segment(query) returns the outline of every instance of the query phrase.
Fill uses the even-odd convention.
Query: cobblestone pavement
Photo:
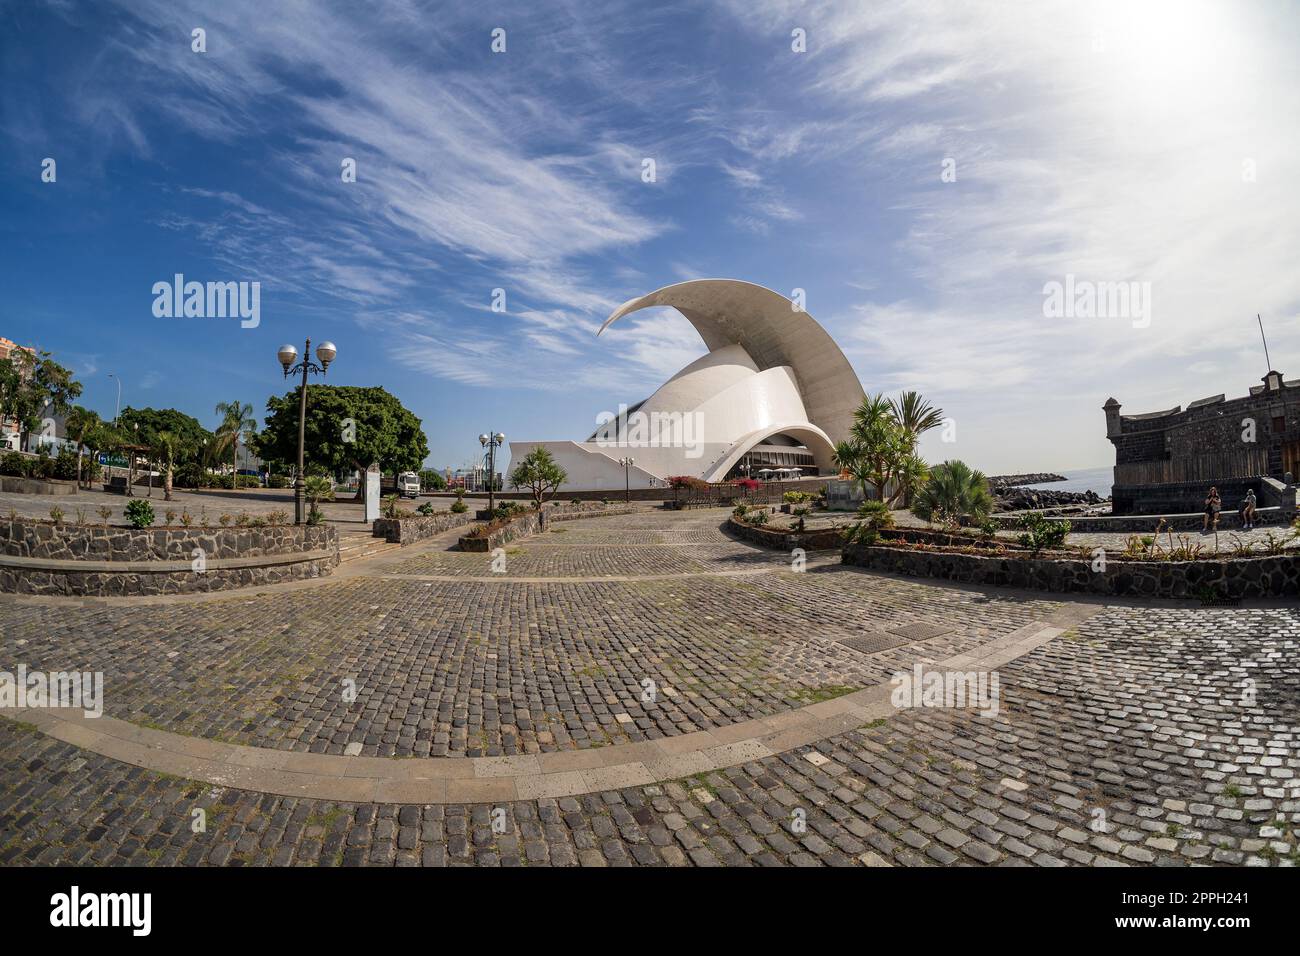
[[[824,565],[793,574],[786,558],[733,541],[721,533],[722,511],[683,515],[653,513],[565,522],[565,530],[513,543],[506,573],[484,581],[483,557],[417,548],[351,579],[276,592],[185,603],[63,603],[0,598],[0,667],[104,669],[107,714],[162,729],[274,748],[342,754],[348,742],[381,757],[539,752],[660,738],[801,706],[977,646],[1035,620],[1060,622],[1066,633],[1000,669],[1000,710],[994,717],[963,708],[903,708],[888,718],[796,750],[698,777],[564,799],[440,806],[340,804],[205,786],[129,766],[0,719],[0,863],[623,865],[627,864],[1158,864],[1195,862],[1295,865],[1300,821],[1300,614],[1293,608],[1210,608],[1082,605],[1017,594],[978,591]],[[621,575],[624,580],[532,582],[517,577]],[[648,675],[663,691],[656,706],[642,706],[640,681]],[[358,681],[357,702],[344,704],[338,688],[346,676]],[[205,810],[206,832],[193,833],[194,809]]]

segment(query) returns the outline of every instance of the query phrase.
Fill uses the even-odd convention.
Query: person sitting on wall
[[[1221,508],[1221,499],[1217,487],[1212,486],[1205,500],[1205,505],[1203,533],[1208,533],[1212,530],[1217,531],[1217,525]]]
[[[1256,515],[1256,497],[1252,488],[1243,499],[1239,507],[1239,512],[1242,526],[1244,530],[1252,530],[1254,526]]]

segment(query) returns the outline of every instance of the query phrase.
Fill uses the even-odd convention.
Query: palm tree
[[[230,403],[223,402],[216,405],[215,412],[222,420],[215,435],[219,446],[222,450],[229,443],[232,448],[232,489],[238,488],[238,450],[240,435],[250,435],[258,424],[252,416],[254,410],[251,404],[242,403],[237,401]]]
[[[163,465],[164,483],[164,500],[172,501],[174,466],[176,457],[181,453],[182,439],[174,432],[163,430],[155,433],[152,451],[156,455]]]
[[[319,475],[311,475],[304,478],[303,494],[310,504],[309,521],[314,524],[319,521],[320,512],[317,507],[318,502],[322,500],[332,500],[334,496],[333,483],[329,476]]]
[[[76,443],[78,452],[76,477],[78,487],[81,486],[83,452],[90,437],[102,428],[103,422],[95,411],[78,406],[73,406],[65,419],[65,433]]]
[[[978,520],[986,517],[993,507],[993,500],[985,475],[959,460],[951,460],[931,469],[929,479],[918,491],[911,510],[914,515],[928,522],[956,523],[963,514]]]
[[[895,483],[899,467],[913,449],[913,442],[895,419],[889,402],[880,394],[865,397],[860,406],[855,410],[848,440],[836,445],[835,458],[864,490],[869,485],[874,487],[878,499],[887,503],[892,499],[888,496],[888,485]]]
[[[891,415],[907,436],[911,445],[911,462],[900,469],[899,484],[903,508],[910,507],[912,494],[917,486],[925,480],[926,464],[915,455],[920,435],[944,423],[944,410],[935,408],[915,390],[903,391],[898,400],[890,399],[889,406]]]
[[[916,490],[924,484],[929,477],[930,471],[928,464],[915,453],[910,453],[900,461],[895,472],[895,478],[904,508],[910,507],[912,498]]]
[[[894,418],[914,439],[918,439],[925,432],[942,424],[944,420],[944,411],[934,407],[917,392],[912,389],[901,393],[898,400],[889,399],[889,406]]]

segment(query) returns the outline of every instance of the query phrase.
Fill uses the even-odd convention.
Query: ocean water
[[[1107,466],[1098,468],[1074,470],[1066,470],[1044,469],[1065,476],[1067,480],[1062,482],[1052,482],[1025,486],[1030,488],[1077,492],[1093,491],[1103,499],[1110,496],[1113,479],[1113,467]]]

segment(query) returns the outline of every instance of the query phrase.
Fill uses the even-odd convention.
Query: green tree
[[[76,475],[77,485],[81,486],[83,452],[88,450],[91,438],[102,430],[104,423],[96,412],[80,406],[73,406],[67,414],[64,425],[67,436],[76,443],[78,456]]]
[[[172,408],[157,409],[150,407],[134,408],[129,406],[120,411],[118,435],[114,435],[110,425],[106,437],[118,446],[126,444],[142,446],[149,459],[163,465],[165,494],[166,500],[171,500],[171,490],[175,482],[177,468],[197,466],[204,442],[212,438],[212,433],[203,427],[196,418]]]
[[[67,414],[74,400],[81,395],[82,387],[73,377],[71,371],[53,361],[48,352],[32,352],[25,349],[17,349],[6,359],[0,360],[0,413],[18,422],[21,444],[25,447],[29,433],[40,427],[42,414]]]
[[[944,413],[942,409],[935,408],[916,391],[909,390],[901,393],[898,400],[890,399],[889,404],[891,412],[895,420],[915,441],[924,433],[942,424],[944,420]]]
[[[982,472],[972,469],[961,460],[951,460],[931,469],[928,481],[920,487],[911,508],[912,513],[923,520],[934,523],[957,523],[962,515],[968,515],[977,520],[987,517],[994,503],[986,478]]]
[[[527,487],[532,495],[535,509],[540,509],[546,496],[555,492],[567,478],[567,474],[545,447],[537,446],[512,469],[509,480],[513,488]]]
[[[895,418],[888,401],[880,394],[866,397],[856,410],[848,439],[837,444],[834,458],[864,490],[869,486],[875,489],[877,499],[889,503],[888,486],[896,480],[899,470],[913,450],[913,441]]]
[[[420,469],[419,474],[422,489],[441,490],[445,490],[446,484],[444,475],[435,469]]]
[[[417,469],[430,452],[420,419],[403,406],[399,400],[381,387],[313,385],[309,389],[305,428],[304,460],[306,471],[323,470],[333,474],[354,469],[363,475],[356,500],[365,500],[364,472],[372,464],[378,464],[383,472],[394,474]],[[260,457],[286,471],[297,463],[299,398],[296,388],[285,395],[268,398],[265,427],[252,446]]]
[[[227,447],[232,448],[232,488],[238,488],[238,449],[241,436],[246,437],[246,444],[251,444],[257,425],[256,419],[252,417],[254,411],[253,405],[237,401],[231,402],[220,402],[215,407],[215,414],[222,418],[215,434],[216,452],[219,458],[220,451]]]
[[[170,431],[164,430],[155,433],[152,437],[151,450],[154,456],[163,466],[163,474],[164,500],[172,501],[173,484],[175,464],[178,456],[185,451],[181,437]]]
[[[916,488],[926,480],[928,466],[915,452],[922,434],[942,424],[944,420],[944,411],[933,406],[915,390],[903,391],[897,400],[889,399],[890,410],[895,420],[909,437],[911,444],[911,456],[901,464],[897,477],[903,508],[909,507]]]
[[[334,496],[333,481],[326,475],[311,475],[305,477],[303,494],[310,506],[308,518],[308,523],[317,524],[321,521],[321,514],[318,508],[318,503],[323,500],[333,500]]]

